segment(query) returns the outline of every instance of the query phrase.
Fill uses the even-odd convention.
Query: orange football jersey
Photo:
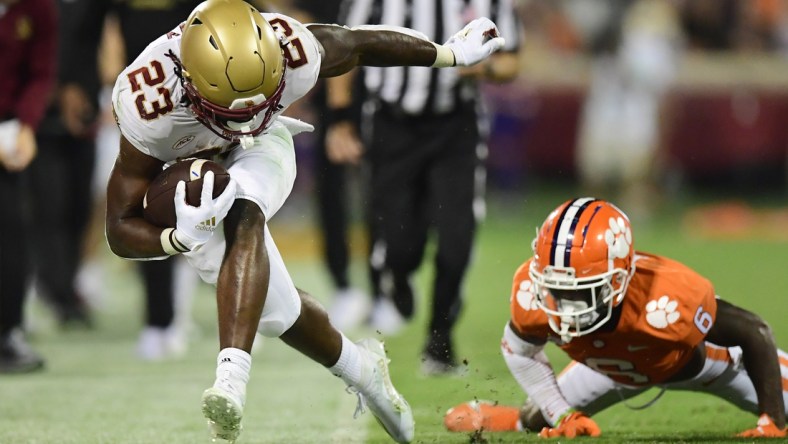
[[[512,323],[523,336],[557,343],[571,358],[624,384],[639,386],[660,383],[679,371],[690,359],[693,349],[701,343],[715,320],[717,306],[713,286],[709,281],[681,263],[664,257],[637,252],[633,264],[635,270],[620,306],[620,316],[615,315],[609,322],[614,323],[616,328],[610,329],[605,326],[594,332],[575,338],[565,344],[550,327],[547,315],[538,308],[528,272],[530,259],[520,266],[514,277],[510,302]]]

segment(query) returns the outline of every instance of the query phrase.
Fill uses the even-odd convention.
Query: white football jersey
[[[175,64],[167,55],[171,52],[180,59],[181,30],[179,26],[151,43],[118,77],[113,90],[112,98],[115,117],[122,134],[141,152],[166,162],[193,156],[197,153],[210,150],[219,152],[227,149],[231,144],[200,123],[190,109],[182,103],[184,93],[178,77],[174,72]],[[320,45],[315,37],[305,25],[288,16],[274,13],[262,13],[263,17],[270,23],[278,35],[284,36],[290,43],[285,50],[288,67],[285,74],[286,85],[280,102],[281,107],[276,115],[280,114],[291,104],[306,94],[316,84],[321,64]]]

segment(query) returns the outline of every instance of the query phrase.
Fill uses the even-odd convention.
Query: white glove
[[[461,30],[452,36],[443,46],[449,48],[454,53],[455,61],[455,66],[471,66],[485,59],[489,56],[503,47],[505,43],[504,38],[500,37],[497,27],[490,19],[483,17],[472,21]]]
[[[212,235],[216,227],[227,215],[235,200],[236,188],[236,182],[232,177],[224,191],[217,198],[212,199],[214,184],[214,174],[211,170],[204,175],[199,208],[187,204],[185,196],[185,182],[181,181],[177,184],[174,199],[176,218],[176,228],[173,235],[177,241],[190,251],[194,250],[207,242]]]

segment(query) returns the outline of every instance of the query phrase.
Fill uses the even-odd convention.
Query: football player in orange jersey
[[[501,351],[513,376],[529,397],[522,409],[476,401],[462,404],[448,411],[443,422],[452,431],[540,430],[541,437],[599,436],[602,432],[590,416],[655,386],[667,390],[699,391],[715,395],[760,416],[756,426],[737,435],[746,438],[786,437],[786,406],[788,402],[788,354],[777,348],[769,326],[757,315],[717,298],[712,283],[683,264],[661,256],[634,251],[631,225],[626,215],[609,202],[592,198],[575,198],[560,205],[546,218],[533,243],[534,256],[522,264],[514,275],[511,297],[511,319],[504,328]],[[557,378],[543,350],[548,341],[555,343],[574,360]]]

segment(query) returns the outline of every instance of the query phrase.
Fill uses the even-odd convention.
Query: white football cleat
[[[137,356],[144,361],[159,361],[169,359],[175,359],[183,357],[186,353],[188,348],[188,341],[186,333],[183,329],[176,325],[172,325],[166,328],[156,327],[147,327],[142,330],[139,337],[136,350]]]
[[[349,392],[355,392],[359,398],[359,404],[353,417],[364,412],[364,405],[368,406],[376,419],[393,439],[399,443],[408,443],[413,440],[415,431],[415,424],[411,408],[407,402],[397,391],[391,381],[388,369],[388,361],[383,345],[379,340],[369,338],[357,342],[363,358],[366,362],[362,371],[362,387],[348,387]]]
[[[242,429],[241,421],[245,399],[245,384],[238,381],[233,381],[228,371],[223,378],[217,379],[213,387],[204,391],[202,398],[202,410],[214,439],[222,439],[234,443]]]
[[[384,336],[390,337],[398,335],[405,326],[406,321],[394,304],[388,297],[381,297],[375,303],[372,309],[369,322],[369,326]]]
[[[163,328],[147,327],[141,331],[136,348],[136,353],[139,358],[146,361],[155,361],[163,359],[165,354],[163,346]]]
[[[464,377],[469,374],[469,370],[467,364],[459,364],[453,361],[447,361],[438,359],[425,352],[422,354],[421,361],[421,371],[424,376],[439,376],[460,377]]]

